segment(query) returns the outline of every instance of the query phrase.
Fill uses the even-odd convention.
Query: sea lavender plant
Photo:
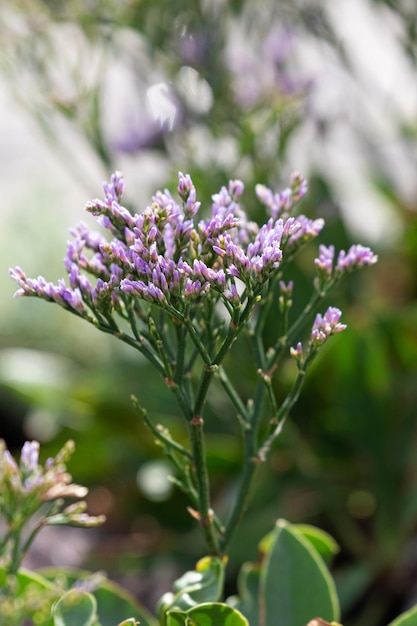
[[[87,488],[73,483],[66,465],[74,450],[74,443],[69,440],[54,458],[48,458],[43,466],[39,462],[39,443],[35,441],[27,441],[22,448],[19,462],[17,463],[1,439],[0,442],[0,568],[5,577],[0,575],[0,608],[1,624],[19,624],[19,611],[28,609],[28,603],[39,608],[40,597],[29,599],[20,598],[20,606],[15,600],[17,588],[17,574],[23,559],[40,530],[46,526],[55,525],[65,525],[83,527],[96,527],[105,521],[104,516],[91,516],[86,513],[86,503],[83,499],[88,493]],[[67,504],[66,499],[71,499],[72,503]]]
[[[156,193],[151,204],[141,214],[132,213],[122,205],[123,178],[117,171],[104,186],[104,200],[96,199],[87,203],[86,208],[108,232],[109,237],[91,231],[82,223],[72,230],[65,261],[68,278],[53,285],[42,277],[31,279],[18,267],[9,271],[19,286],[16,296],[33,296],[55,303],[129,345],[149,360],[175,398],[188,432],[189,446],[174,439],[166,425],[156,424],[132,395],[134,405],[175,468],[174,483],[190,497],[189,512],[201,528],[210,558],[197,564],[196,573],[200,585],[196,600],[186,578],[177,582],[177,593],[164,596],[161,606],[162,624],[171,609],[195,606],[201,597],[201,587],[215,590],[209,599],[220,598],[225,555],[236,527],[247,505],[256,470],[265,459],[298,397],[309,366],[329,337],[346,329],[340,309],[330,306],[322,313],[317,310],[329,292],[347,272],[376,263],[377,258],[370,248],[355,245],[335,256],[334,246],[321,246],[314,262],[316,270],[311,296],[299,316],[292,318],[292,302],[297,293],[293,281],[285,282],[287,268],[301,249],[318,236],[325,222],[296,213],[296,207],[307,192],[307,183],[299,173],[292,174],[289,186],[278,194],[260,183],[254,191],[270,216],[260,226],[250,219],[240,202],[245,187],[240,180],[232,180],[212,197],[211,215],[204,216],[190,175],[178,173],[178,201],[167,189]],[[205,449],[204,428],[213,380],[219,382],[234,409],[241,430],[243,457],[239,488],[226,520],[221,520],[213,509]],[[226,358],[236,340],[246,334],[252,345],[257,378],[252,394],[244,399],[233,380],[232,365]],[[293,384],[281,402],[276,395],[272,381],[283,359],[293,357],[296,367]],[[268,316],[274,316],[276,332],[272,338],[263,332]],[[287,532],[281,525],[280,534]]]
[[[332,306],[323,314],[317,313],[318,305],[346,272],[376,262],[377,257],[370,249],[358,245],[340,253],[334,265],[334,248],[321,246],[315,262],[317,273],[311,298],[298,319],[289,321],[294,285],[282,282],[285,271],[297,252],[320,233],[325,221],[294,214],[294,208],[307,192],[307,184],[299,173],[293,174],[289,187],[277,194],[263,185],[256,185],[256,194],[271,216],[260,226],[249,219],[240,202],[244,187],[241,181],[233,180],[212,197],[211,216],[199,218],[200,206],[191,177],[180,173],[178,179],[179,202],[166,190],[156,193],[151,204],[141,213],[135,215],[122,205],[123,178],[117,171],[104,186],[105,199],[88,202],[86,208],[110,234],[110,238],[90,232],[83,223],[73,230],[65,259],[68,280],[52,284],[41,277],[31,280],[19,267],[9,271],[20,287],[15,295],[34,296],[55,303],[136,349],[150,361],[174,395],[187,426],[190,442],[189,448],[174,441],[166,427],[154,425],[135,398],[135,405],[177,469],[176,483],[190,496],[193,515],[202,528],[210,554],[219,555],[225,551],[247,499],[248,489],[259,461],[263,461],[299,394],[308,366],[328,337],[347,327],[340,322],[341,312]],[[232,403],[241,424],[245,453],[241,487],[226,523],[217,519],[212,510],[204,444],[204,422],[210,387],[214,378],[218,379]],[[223,363],[233,344],[244,330],[253,343],[259,380],[253,398],[245,403],[239,395]],[[296,360],[298,373],[292,388],[279,407],[271,379],[280,362],[289,353]],[[274,284],[280,285],[279,309],[272,312],[283,321],[273,343],[265,346],[262,332],[267,316],[274,307]],[[303,329],[314,312],[316,316],[305,349],[300,341]],[[270,405],[266,428],[259,429],[265,397]]]

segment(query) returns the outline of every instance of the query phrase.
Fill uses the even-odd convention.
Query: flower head
[[[73,239],[68,243],[64,264],[68,275],[68,284],[62,279],[57,284],[49,283],[42,277],[30,280],[19,267],[10,270],[11,277],[20,285],[15,295],[35,296],[54,302],[91,321],[97,318],[102,323],[101,313],[108,315],[117,310],[123,316],[129,299],[140,299],[162,307],[182,308],[207,296],[240,306],[235,280],[239,278],[248,288],[250,293],[258,293],[278,270],[283,258],[283,243],[293,249],[317,230],[316,224],[302,217],[295,220],[284,217],[305,192],[305,182],[297,173],[293,176],[290,187],[277,195],[265,188],[258,188],[258,196],[271,210],[271,217],[262,227],[249,220],[240,203],[244,188],[242,181],[232,180],[212,197],[213,203],[211,216],[194,223],[200,206],[191,177],[180,172],[178,178],[178,194],[183,204],[178,203],[167,189],[154,195],[152,204],[139,214],[133,214],[120,204],[123,188],[123,178],[117,171],[108,183],[104,183],[104,200],[97,199],[87,203],[86,207],[111,234],[110,241],[97,233],[91,233],[83,223],[71,231]]]
[[[312,346],[317,347],[325,342],[329,336],[340,332],[346,329],[347,326],[339,321],[341,317],[342,313],[338,308],[333,307],[329,307],[324,315],[318,314],[317,315],[314,322],[311,333],[310,342]]]
[[[189,174],[179,173],[176,200],[168,189],[156,192],[150,205],[139,213],[133,213],[121,204],[124,185],[122,175],[117,171],[108,183],[103,183],[104,199],[88,202],[86,208],[108,232],[108,238],[89,230],[83,222],[71,231],[72,239],[68,244],[64,262],[68,278],[53,284],[41,276],[36,279],[28,278],[20,267],[10,270],[11,277],[20,285],[15,295],[35,296],[56,303],[108,332],[116,332],[118,328],[113,316],[118,314],[131,326],[137,340],[135,315],[144,319],[141,307],[151,305],[163,308],[176,320],[193,313],[194,319],[202,314],[202,302],[210,302],[211,310],[217,311],[216,302],[223,302],[232,320],[233,311],[238,311],[249,298],[253,302],[268,290],[274,278],[282,279],[283,265],[302,247],[318,235],[324,226],[324,219],[311,219],[304,215],[292,215],[294,208],[307,192],[307,183],[299,173],[293,173],[288,188],[276,193],[264,185],[256,185],[256,194],[271,215],[264,224],[258,224],[250,220],[241,203],[244,187],[241,180],[232,180],[212,196],[211,216],[202,217],[195,187]],[[315,263],[319,274],[319,287],[329,284],[346,271],[374,263],[377,258],[370,249],[356,244],[347,253],[341,251],[334,267],[334,246],[321,246]],[[280,307],[290,308],[292,300],[289,293],[281,292]],[[325,330],[317,327],[314,331],[318,339]]]
[[[343,250],[339,252],[336,268],[336,272],[342,272],[349,271],[369,265],[375,264],[377,262],[378,258],[370,248],[357,244],[351,246],[347,252]]]
[[[7,448],[4,442],[0,440],[0,517],[8,524],[18,521],[22,524],[30,519],[41,507],[43,502],[55,502],[55,507],[60,508],[61,498],[72,498],[78,500],[85,497],[89,491],[84,487],[73,483],[71,475],[67,470],[66,463],[75,448],[72,441],[67,442],[55,457],[47,459],[43,466],[39,462],[39,443],[35,441],[26,441],[22,448],[19,461],[17,463]],[[43,520],[43,524],[49,524],[48,516]],[[78,506],[85,508],[84,504],[79,502]]]

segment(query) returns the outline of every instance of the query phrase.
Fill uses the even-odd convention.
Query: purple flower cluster
[[[294,174],[289,188],[278,194],[263,186],[257,186],[258,197],[269,209],[271,216],[262,227],[249,220],[239,201],[244,189],[242,181],[233,180],[212,197],[211,217],[198,220],[200,205],[190,176],[179,173],[178,192],[180,202],[176,201],[167,189],[154,195],[152,204],[139,214],[133,214],[120,203],[123,190],[123,178],[117,171],[104,186],[104,200],[96,199],[87,203],[86,208],[113,237],[108,240],[98,233],[90,232],[83,223],[71,231],[72,239],[68,244],[64,262],[68,276],[68,286],[62,278],[56,285],[48,282],[42,277],[35,279],[28,278],[20,268],[10,270],[11,276],[20,286],[15,295],[37,296],[56,303],[92,321],[100,314],[107,314],[115,310],[123,314],[130,298],[139,298],[152,303],[181,311],[192,302],[207,296],[222,300],[232,306],[240,304],[239,280],[246,289],[246,294],[258,295],[278,270],[285,254],[291,252],[318,234],[323,225],[323,220],[310,220],[304,216],[290,217],[291,208],[306,194],[307,186],[300,174]]]
[[[72,483],[72,478],[67,470],[66,463],[74,450],[74,445],[73,441],[68,441],[56,456],[47,459],[43,466],[39,464],[39,443],[35,441],[25,441],[21,451],[20,460],[16,461],[6,446],[4,441],[0,439],[0,500],[2,504],[0,511],[0,517],[9,525],[22,524],[30,519],[41,507],[43,502],[56,501],[57,511],[64,507],[62,498],[70,498],[78,501],[65,509],[59,514],[60,519],[59,523],[81,526],[96,526],[104,522],[104,516],[92,517],[85,513],[86,503],[79,500],[87,495],[88,491],[84,486]],[[53,516],[44,518],[43,524],[55,524],[59,522]]]
[[[350,247],[348,251],[341,250],[338,255],[336,265],[334,265],[335,249],[333,245],[327,247],[323,245],[319,245],[319,255],[315,260],[315,264],[322,280],[326,281],[334,275],[338,276],[345,272],[360,268],[369,265],[375,264],[378,258],[369,247],[366,247],[359,244],[355,244]]]
[[[335,307],[329,307],[324,314],[317,314],[312,327],[308,344],[307,352],[307,356],[315,353],[317,350],[330,336],[341,332],[347,328],[346,324],[341,323],[340,320],[342,314],[341,310]],[[295,348],[291,346],[290,351],[291,356],[300,364],[302,364],[303,346],[301,342],[298,342]]]
[[[318,346],[326,341],[327,338],[332,335],[340,332],[346,329],[346,325],[341,323],[340,320],[342,313],[338,308],[333,307],[329,307],[324,315],[318,314],[317,315],[314,322],[311,333],[311,342],[314,346]]]
[[[289,187],[278,193],[262,185],[256,185],[256,195],[271,216],[262,226],[250,220],[239,202],[245,188],[240,180],[232,180],[212,197],[211,215],[204,219],[199,219],[200,204],[190,175],[178,173],[178,202],[167,189],[155,193],[150,204],[142,213],[134,214],[120,204],[123,191],[123,178],[117,171],[104,186],[104,200],[96,199],[87,203],[86,208],[110,234],[109,240],[81,224],[70,231],[72,236],[64,261],[68,277],[68,284],[62,279],[55,285],[40,277],[36,279],[27,278],[20,268],[10,270],[11,276],[20,285],[16,295],[36,296],[54,302],[96,324],[117,328],[110,318],[115,311],[132,325],[132,312],[142,315],[140,303],[144,301],[164,308],[176,318],[190,314],[190,307],[210,301],[214,304],[221,300],[231,315],[251,299],[252,305],[275,276],[279,279],[281,292],[279,303],[281,313],[291,307],[293,283],[286,286],[282,279],[282,266],[297,250],[319,234],[324,224],[323,220],[291,215],[294,205],[307,193],[307,184],[299,173],[292,175]],[[368,248],[358,245],[339,253],[335,264],[335,246],[321,246],[315,262],[319,276],[318,281],[319,289],[325,293],[345,272],[376,262],[377,256]],[[338,309],[329,308],[325,315],[316,317],[309,343],[311,349],[318,347],[332,334],[343,330]],[[300,359],[302,346],[298,344],[291,352],[295,358]]]

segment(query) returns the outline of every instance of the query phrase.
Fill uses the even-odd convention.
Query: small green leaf
[[[297,626],[308,623],[311,619],[318,615],[328,622],[339,620],[339,606],[334,583],[322,559],[315,548],[290,524],[283,520],[279,520],[273,533],[272,542],[267,553],[261,570],[260,585],[261,605],[264,613],[262,619],[265,626]]]
[[[417,626],[417,604],[413,607],[405,612],[401,614],[387,626]]]
[[[314,526],[306,524],[294,524],[292,527],[294,531],[298,532],[306,539],[310,542],[324,560],[328,564],[331,560],[340,550],[339,546],[332,536],[326,532]],[[275,531],[272,531],[263,538],[259,544],[259,550],[262,555],[264,555],[268,552],[275,537]]]
[[[158,614],[161,616],[169,610],[174,608],[184,611],[202,603],[218,601],[223,594],[225,561],[217,557],[203,557],[196,565],[195,570],[189,571],[173,583],[174,593],[168,592],[161,599],[158,605]]]
[[[93,593],[97,603],[97,613],[101,626],[115,626],[120,620],[126,616],[134,616],[141,626],[157,626],[157,620],[129,592],[116,583],[105,578],[96,577],[87,572],[79,570],[69,570],[61,568],[46,568],[40,570],[44,576],[50,580],[58,578],[62,580],[63,576],[65,576],[67,588],[72,587],[76,582],[79,588],[83,588]]]
[[[242,612],[249,622],[251,626],[259,626],[259,596],[260,574],[260,563],[244,563],[241,568],[238,576],[237,585],[239,595],[228,598],[227,603],[231,606]]]
[[[52,608],[52,613],[54,620],[54,626],[93,626],[97,624],[96,609],[96,601],[93,595],[82,590],[78,589],[72,589],[67,592],[56,602]]]
[[[292,526],[292,528],[310,542],[326,563],[330,563],[333,557],[340,551],[340,547],[331,535],[324,531],[314,526],[306,524],[296,524]]]
[[[167,626],[249,626],[247,619],[236,609],[226,604],[218,602],[202,603],[186,611],[173,610],[167,613]]]

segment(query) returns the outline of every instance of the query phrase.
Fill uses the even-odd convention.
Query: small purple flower
[[[104,182],[103,187],[108,205],[111,206],[114,201],[119,202],[122,196],[124,188],[124,183],[122,174],[117,171],[112,174],[111,178],[110,183]]]
[[[292,280],[287,283],[289,284],[287,284],[282,280],[279,281],[279,286],[281,294],[287,296],[287,297],[291,297],[293,290],[294,284]]]
[[[186,201],[192,189],[195,189],[191,178],[189,174],[184,174],[180,171],[178,174],[178,193],[182,200]]]
[[[355,269],[360,268],[367,265],[371,265],[377,262],[378,258],[369,247],[365,247],[359,244],[351,246],[347,252],[343,251],[343,250],[339,253],[336,267],[336,271],[339,272],[349,271]]]
[[[230,283],[230,287],[229,288],[224,290],[223,295],[224,298],[232,304],[239,304],[240,302],[240,297],[237,289],[235,284],[234,283]]]
[[[267,207],[273,219],[276,219],[284,213],[288,213],[292,206],[291,197],[291,190],[288,188],[278,193],[273,193],[271,189],[261,184],[256,184],[255,191],[259,201]]]
[[[298,203],[307,192],[307,183],[303,177],[298,172],[294,172],[291,176],[290,187],[283,190],[278,193],[274,193],[271,189],[261,184],[256,184],[255,191],[260,202],[266,206],[274,220],[280,217],[288,217],[296,203]]]
[[[308,190],[308,185],[306,179],[298,172],[292,172],[290,183],[291,187],[291,191],[292,199],[294,203],[298,202],[307,194]]]
[[[38,468],[39,454],[39,442],[35,441],[30,442],[26,441],[22,447],[20,460],[22,465],[29,471],[35,470]]]
[[[290,348],[290,354],[296,361],[300,361],[300,360],[302,356],[302,343],[300,342],[298,342],[295,348],[293,347]]]
[[[340,323],[340,320],[342,313],[338,308],[333,307],[329,307],[324,315],[317,314],[312,328],[310,341],[312,345],[316,347],[322,344],[330,336],[345,330],[347,326],[344,324]]]
[[[327,247],[321,244],[319,247],[319,257],[316,258],[314,262],[320,273],[325,274],[323,275],[331,276],[333,271],[333,262],[335,253],[335,249],[333,245]]]
[[[319,235],[324,226],[324,220],[320,218],[312,220],[303,215],[300,215],[294,219],[294,221],[291,226],[291,233],[286,244],[288,250],[294,251],[311,240]]]

